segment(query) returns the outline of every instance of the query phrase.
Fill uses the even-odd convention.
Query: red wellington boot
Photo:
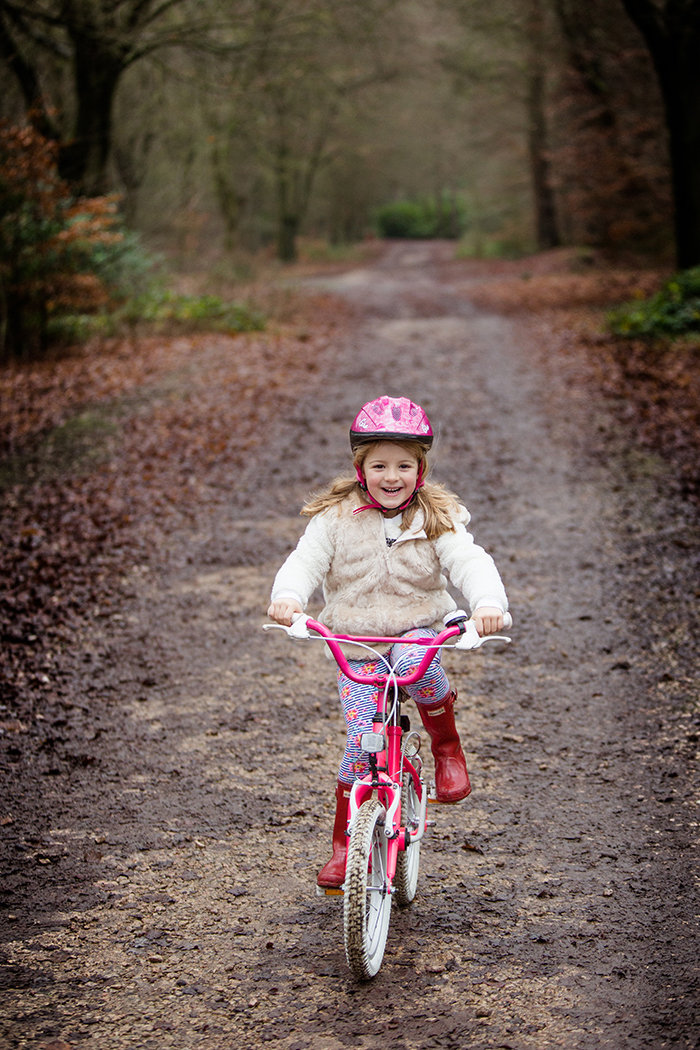
[[[465,757],[462,750],[454,718],[454,704],[457,694],[451,691],[443,700],[427,704],[416,703],[424,726],[431,739],[431,748],[435,762],[436,794],[439,802],[448,803],[457,802],[468,796],[471,790]]]
[[[323,867],[318,874],[317,883],[321,888],[338,888],[342,886],[345,876],[347,845],[346,829],[351,785],[338,779],[336,791],[336,809],[332,840],[332,857]]]

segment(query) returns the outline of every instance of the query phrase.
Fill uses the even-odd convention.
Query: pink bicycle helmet
[[[427,450],[431,447],[433,440],[433,432],[429,419],[422,408],[405,397],[395,398],[387,396],[381,396],[363,406],[355,418],[350,429],[350,442],[353,452],[362,444],[378,441],[403,439],[417,441]]]

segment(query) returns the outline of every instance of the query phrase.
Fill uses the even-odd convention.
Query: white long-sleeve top
[[[443,573],[464,597],[472,614],[482,607],[495,607],[505,612],[508,607],[506,592],[492,557],[476,542],[466,527],[470,520],[469,512],[461,504],[456,507],[453,531],[446,532],[433,541],[428,541],[423,525],[422,512],[418,511],[409,529],[401,530],[402,515],[391,518],[382,517],[384,544],[391,546],[418,540],[431,544]],[[324,583],[334,564],[338,542],[338,530],[343,523],[334,507],[311,518],[303,535],[276,575],[272,590],[272,600],[284,598],[296,600],[304,609],[316,588]],[[443,576],[445,612],[456,609],[456,604],[447,591],[447,580]],[[379,516],[374,510],[360,512],[371,516],[374,523]],[[377,524],[377,540],[381,543],[381,532]]]

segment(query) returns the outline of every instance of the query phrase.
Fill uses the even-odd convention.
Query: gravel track
[[[224,499],[196,505],[153,565],[134,565],[118,615],[87,623],[72,670],[75,693],[53,751],[18,758],[6,790],[13,807],[0,931],[4,962],[0,1010],[0,1047],[89,1050],[246,1050],[266,1046],[287,1050],[423,1050],[431,1047],[593,1050],[698,1046],[697,782],[690,773],[698,742],[690,604],[684,583],[696,544],[682,515],[664,502],[664,470],[631,475],[626,440],[595,393],[584,358],[546,354],[527,321],[483,313],[469,304],[467,280],[456,281],[448,245],[395,244],[369,267],[308,283],[346,298],[357,314],[290,409],[271,423]],[[272,576],[304,526],[297,512],[307,493],[347,466],[346,429],[359,404],[385,391],[420,401],[439,428],[433,472],[465,498],[476,538],[493,553],[506,581],[515,620],[512,647],[446,657],[446,666],[460,697],[458,716],[475,790],[460,806],[434,807],[436,826],[424,840],[418,896],[410,908],[394,911],[383,969],[370,984],[357,984],[348,975],[342,944],[342,904],[314,896],[315,875],[329,847],[334,780],[345,736],[330,665],[318,648],[260,632]],[[657,615],[671,606],[675,612],[668,630]]]

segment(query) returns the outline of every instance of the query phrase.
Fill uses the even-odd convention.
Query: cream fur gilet
[[[353,496],[339,504],[338,520],[333,522],[334,553],[324,584],[325,607],[319,618],[337,633],[368,635],[399,635],[412,628],[434,626],[442,628],[442,617],[457,606],[447,590],[447,583],[432,541],[428,540],[422,528],[421,513],[417,514],[411,527],[391,546],[387,546],[381,516],[372,509],[352,513],[360,504]],[[361,658],[363,653],[356,649],[351,653],[354,658]]]

